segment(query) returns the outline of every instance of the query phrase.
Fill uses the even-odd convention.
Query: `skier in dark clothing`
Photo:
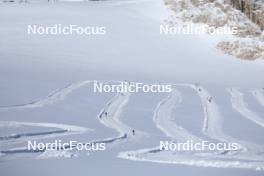
[[[135,134],[135,130],[133,128],[132,133],[134,136]]]

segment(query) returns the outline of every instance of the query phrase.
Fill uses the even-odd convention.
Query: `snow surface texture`
[[[243,150],[235,154],[228,155],[229,151],[218,154],[213,155],[209,153],[197,154],[188,154],[190,153],[184,155],[178,152],[176,153],[163,151],[156,148],[125,152],[121,153],[118,157],[139,161],[146,161],[162,163],[181,164],[196,166],[210,167],[237,168],[250,168],[258,170],[263,170],[263,156],[259,156],[260,153],[263,153],[263,146],[257,146],[257,148],[255,144],[250,144],[246,142],[239,141],[222,133],[221,128],[221,118],[219,115],[218,109],[215,104],[211,97],[206,90],[199,86],[193,85],[187,85],[197,90],[202,102],[202,106],[204,110],[204,123],[202,131],[210,137],[218,140],[227,142],[236,141],[243,146],[247,146],[247,149],[243,151]],[[202,139],[200,139],[192,135],[184,129],[182,127],[178,127],[175,123],[171,123],[170,117],[171,111],[174,105],[181,100],[180,95],[177,90],[170,95],[170,96],[159,103],[154,116],[154,120],[158,128],[159,128],[168,136],[176,140],[185,141],[189,139],[196,141],[198,141]],[[244,107],[238,107],[238,111],[243,111]],[[240,98],[237,102],[244,103]],[[247,116],[251,117],[251,113]],[[163,119],[166,119],[165,123]],[[221,160],[228,159],[225,161]]]
[[[163,0],[123,0],[49,3],[32,0],[28,3],[0,3],[0,10],[0,119],[0,175],[38,175],[42,176],[51,175],[77,176],[98,175],[150,175],[154,176],[165,175],[202,175],[233,176],[248,175],[259,176],[263,175],[264,158],[263,153],[263,88],[264,62],[260,59],[249,62],[240,60],[218,51],[214,47],[219,41],[234,40],[233,36],[212,36],[208,35],[194,36],[177,35],[173,36],[159,35],[159,25],[176,15]],[[27,35],[26,30],[28,24],[50,25],[57,24],[76,24],[81,26],[92,25],[106,26],[107,35],[101,36]],[[104,83],[116,84],[122,81],[150,83],[167,83],[173,85],[173,93],[93,93],[92,88],[93,80]],[[174,152],[159,150],[159,140],[182,141],[188,140],[196,141],[207,140],[213,142],[239,142],[240,150],[215,152],[209,151],[198,152],[190,151]],[[29,151],[25,148],[27,140],[36,140],[40,142],[52,142],[56,139],[64,141],[74,140],[85,143],[106,143],[107,151],[93,152],[89,151],[33,150]],[[245,26],[258,30],[254,25],[245,20]],[[209,11],[215,6],[208,4]],[[237,16],[243,22],[245,17]],[[224,16],[219,15],[220,20],[224,20]],[[197,7],[193,6],[189,12]],[[248,38],[252,39],[254,33]],[[213,17],[210,21],[215,22]]]
[[[214,101],[212,96],[202,87],[198,85],[186,84],[171,84],[175,86],[186,86],[196,90],[200,98],[204,113],[204,120],[202,130],[205,135],[217,140],[227,142],[236,142],[242,145],[238,151],[225,151],[221,153],[214,153],[207,151],[203,153],[187,152],[177,153],[165,151],[155,148],[134,151],[132,152],[121,152],[118,156],[122,158],[140,161],[146,161],[162,163],[181,164],[204,167],[241,168],[264,170],[263,147],[258,145],[236,139],[226,135],[222,131],[222,118],[217,106]],[[158,128],[164,132],[169,137],[175,140],[183,142],[189,140],[196,142],[202,141],[202,139],[192,134],[182,127],[176,124],[177,119],[173,120],[171,116],[172,112],[176,105],[182,103],[182,95],[177,89],[170,93],[168,97],[161,101],[157,106],[154,112],[153,120]],[[119,132],[119,136],[113,138],[102,140],[96,140],[96,142],[109,143],[117,141],[124,140],[129,137],[133,137],[132,128],[123,123],[119,120],[122,110],[129,100],[131,93],[118,93],[115,97],[108,102],[106,106],[98,115],[98,119],[102,124]],[[56,137],[61,133],[72,132],[65,135],[87,132],[86,128],[67,125],[44,123],[14,122],[4,121],[0,123],[2,127],[14,127],[25,126],[48,127],[59,128],[64,131],[54,131],[34,133],[13,134],[9,136],[4,136],[0,138],[2,143],[10,140],[16,143],[25,141],[33,137],[38,140],[37,136],[42,136],[39,138]],[[247,108],[243,99],[242,93],[233,88],[228,90],[232,96],[231,102],[234,109],[250,120],[263,127],[263,123],[261,118]],[[46,150],[42,151],[32,150],[31,153],[41,153],[36,158],[65,157],[77,156],[66,151],[50,151]],[[19,148],[16,148],[5,151],[1,151],[1,156],[4,160],[8,159],[8,155],[12,155],[13,158],[15,154],[30,153],[27,149]],[[80,83],[73,84],[56,92],[60,95],[66,92],[73,91],[71,86],[80,85],[77,89],[89,82],[99,82],[98,80],[84,81]],[[49,98],[55,103],[62,100],[57,98],[55,99],[48,95],[47,97],[35,102],[49,102]],[[8,108],[4,105],[1,109],[8,111],[12,111],[12,107],[18,107],[15,105]],[[140,137],[143,133],[137,130],[136,138]],[[28,108],[28,106],[23,106],[19,108]],[[64,94],[65,99],[68,94]],[[49,104],[42,104],[44,106]],[[118,80],[116,83],[120,83]]]

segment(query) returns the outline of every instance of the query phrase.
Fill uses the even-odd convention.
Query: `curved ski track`
[[[145,149],[133,151],[121,152],[119,155],[120,158],[133,160],[140,161],[145,161],[162,163],[175,164],[181,164],[204,167],[236,168],[244,168],[260,170],[264,170],[264,161],[263,156],[258,157],[256,153],[252,153],[251,151],[241,151],[233,156],[224,154],[223,156],[219,155],[212,155],[212,153],[205,153],[205,155],[192,155],[163,151],[156,147],[156,148]],[[238,142],[243,144],[251,149],[259,149],[259,147],[249,143],[235,139],[226,135],[222,132],[221,123],[221,118],[217,105],[213,102],[212,98],[208,92],[199,86],[192,85],[188,85],[188,86],[197,90],[199,96],[200,96],[205,117],[202,131],[208,136],[215,139],[226,142]],[[197,137],[190,134],[189,132],[173,123],[171,120],[170,115],[174,105],[181,102],[181,97],[178,91],[174,91],[166,98],[159,103],[154,113],[154,117],[153,119],[157,127],[163,131],[167,136],[180,141],[189,140],[200,141],[201,139]]]
[[[264,89],[263,88],[261,89],[255,89],[251,91],[253,95],[263,107],[264,105]]]
[[[244,117],[258,125],[262,127],[264,127],[264,118],[260,117],[259,115],[252,111],[247,107],[247,103],[244,101],[244,97],[243,93],[238,90],[239,89],[233,88],[229,88],[231,89],[226,89],[230,94],[231,95],[231,99],[232,107]]]
[[[222,129],[222,118],[218,106],[215,102],[213,97],[201,86],[193,84],[172,84],[175,86],[185,86],[194,89],[200,97],[204,115],[202,131],[206,136],[219,141],[228,142],[236,142],[241,144],[241,150],[234,152],[220,153],[190,153],[182,152],[178,153],[162,150],[156,147],[154,148],[123,152],[119,153],[118,157],[131,160],[163,163],[172,164],[181,164],[202,167],[237,168],[244,168],[260,170],[264,170],[264,160],[262,154],[259,157],[255,156],[263,152],[262,146],[239,140],[225,134]],[[116,130],[119,134],[117,137],[93,141],[93,143],[112,143],[116,141],[127,139],[139,139],[144,133],[140,131],[136,130],[136,134],[132,133],[133,128],[128,126],[120,121],[122,113],[130,98],[131,93],[119,93],[113,97],[101,111],[98,116],[99,121],[105,126]],[[175,89],[164,99],[159,103],[154,111],[153,120],[157,127],[168,137],[178,141],[192,140],[196,142],[203,140],[188,131],[177,124],[177,119],[172,119],[171,114],[176,106],[181,103],[182,99],[181,93]],[[0,136],[0,144],[5,142],[19,142],[26,138],[46,138],[64,135],[83,133],[90,130],[82,127],[68,125],[48,123],[16,122],[0,122],[0,127],[13,127],[28,126],[41,127],[58,128],[58,130],[52,130],[33,133],[17,133],[5,136]],[[68,85],[61,89],[54,91],[44,98],[39,100],[28,103],[9,106],[0,106],[0,110],[13,110],[21,108],[36,108],[50,105],[62,100],[73,91],[96,80],[88,80]],[[256,114],[248,109],[246,104],[243,98],[243,94],[236,89],[226,89],[232,95],[231,102],[233,108],[238,111],[241,115],[263,127],[264,121]],[[16,148],[5,151],[1,151],[0,156],[9,154],[24,153],[34,153],[39,152],[43,153],[45,151],[27,151],[22,148]],[[262,89],[253,89],[252,93],[262,106],[264,103],[264,98]],[[120,83],[120,81],[111,81],[115,83]],[[61,155],[57,153],[56,155]]]

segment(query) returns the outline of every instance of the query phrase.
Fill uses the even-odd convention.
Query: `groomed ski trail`
[[[5,136],[1,136],[0,139],[0,145],[13,145],[13,144],[25,142],[29,140],[37,140],[51,138],[62,136],[77,134],[80,134],[93,131],[92,129],[87,128],[78,126],[62,124],[52,123],[37,123],[29,122],[7,121],[1,121],[0,123],[0,127],[11,128],[16,128],[28,126],[33,127],[52,128],[56,128],[59,130],[47,130],[40,132],[21,133],[17,133]],[[10,155],[20,154],[25,153],[43,153],[47,151],[45,150],[29,150],[26,148],[10,148],[12,149],[5,150],[1,150],[0,153],[0,159],[5,158]],[[53,154],[57,153],[55,152],[62,153],[59,151],[54,151]],[[64,154],[66,155],[65,151]]]
[[[77,134],[84,133],[92,130],[87,128],[78,126],[62,124],[52,123],[39,123],[29,122],[9,121],[0,121],[0,127],[3,127],[8,128],[6,127],[13,128],[17,128],[26,126],[35,127],[52,128],[56,128],[59,130],[47,130],[42,132],[28,133],[17,133],[5,136],[0,136],[0,142],[8,141],[9,143],[13,141],[16,142],[20,142],[21,139],[28,137],[42,136],[46,138],[48,137],[52,137],[64,135]]]
[[[174,89],[169,95],[158,104],[154,112],[153,120],[158,128],[162,131],[169,137],[174,139],[178,141],[186,142],[187,140],[200,141],[201,141],[201,139],[193,135],[189,132],[177,124],[172,118],[172,111],[175,107],[177,105],[181,103],[182,101],[182,97],[180,92]]]
[[[4,106],[0,106],[0,110],[12,110],[17,109],[34,108],[38,108],[43,107],[47,105],[51,105],[59,101],[61,101],[65,99],[68,94],[79,88],[80,88],[85,85],[94,82],[89,80],[87,81],[83,81],[71,84],[62,88],[56,90],[52,92],[45,97],[39,100],[34,101],[27,103],[14,105]]]
[[[231,168],[242,168],[260,170],[264,170],[264,164],[263,160],[248,158],[248,156],[243,154],[236,157],[225,155],[222,156],[211,153],[204,155],[197,155],[167,151],[162,150],[158,147],[154,148],[144,149],[133,151],[128,151],[119,153],[118,157],[124,159],[139,161],[143,161],[159,163],[172,164],[180,164],[201,167]],[[178,139],[180,141],[190,138],[197,141],[201,140],[182,128],[178,126],[173,122],[171,122],[170,114],[175,105],[181,102],[181,97],[179,92],[175,91],[166,98],[160,102],[155,110],[153,119],[159,129],[160,129],[169,137]],[[209,119],[206,119],[204,125],[204,129],[209,136],[210,131],[207,131],[209,125],[205,125],[207,124]],[[234,139],[227,136],[220,133],[222,140],[227,140]],[[210,134],[211,138],[213,136],[219,138],[216,134],[219,134],[221,131],[213,131],[214,136]],[[216,123],[212,125],[217,125]]]
[[[238,112],[244,117],[258,125],[262,127],[264,127],[264,118],[262,118],[257,114],[249,109],[246,102],[244,101],[244,97],[243,93],[238,90],[239,89],[234,88],[225,89],[230,93],[231,97],[231,101],[233,109],[234,109]]]
[[[112,129],[116,130],[119,134],[118,136],[113,138],[106,139],[104,140],[109,142],[107,143],[111,143],[108,141],[114,142],[118,140],[129,139],[127,138],[134,139],[138,139],[144,135],[145,135],[145,133],[135,129],[121,122],[120,119],[123,110],[127,104],[131,95],[130,93],[126,92],[122,93],[117,93],[106,105],[101,111],[98,116],[99,121],[105,126]],[[135,134],[133,134],[133,130],[135,130]]]

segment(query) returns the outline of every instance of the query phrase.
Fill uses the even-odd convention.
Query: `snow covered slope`
[[[264,64],[263,60],[245,61],[223,53],[214,47],[220,36],[200,35],[160,35],[160,26],[174,17],[175,12],[161,0],[111,0],[105,1],[63,2],[49,3],[42,1],[32,1],[28,3],[0,3],[0,10],[0,136],[0,175],[129,175],[191,175],[263,175],[264,164],[263,111]],[[210,152],[175,152],[159,150],[159,140],[184,141],[189,139],[196,141],[207,140],[213,142],[237,142],[242,146],[236,151]],[[93,81],[105,83],[119,83],[125,80],[147,84],[164,83],[173,85],[173,93],[93,93]],[[82,26],[91,25],[106,26],[106,35],[83,36],[77,35],[27,35],[28,24],[48,25],[58,24],[67,25],[72,24]],[[102,143],[106,144],[106,151],[31,151],[25,150],[26,142],[32,140],[51,143],[55,138],[63,141],[76,140],[81,142]]]

